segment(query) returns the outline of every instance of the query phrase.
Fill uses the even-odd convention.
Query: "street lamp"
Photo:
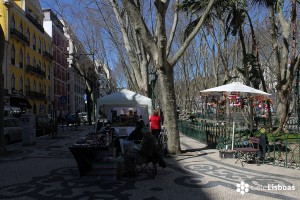
[[[149,77],[151,82],[152,90],[152,104],[154,110],[155,108],[155,95],[154,90],[157,78],[156,70],[155,72],[154,70],[149,73]]]

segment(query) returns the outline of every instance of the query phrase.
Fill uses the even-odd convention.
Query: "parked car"
[[[4,133],[5,143],[6,145],[11,143],[14,142],[21,141],[22,139],[22,131],[23,121],[20,120],[16,118],[4,118]]]
[[[80,121],[78,117],[77,118],[75,114],[68,114],[68,116],[67,114],[65,119],[66,121],[66,125],[68,126],[73,125],[71,126],[76,125],[80,125]]]
[[[80,123],[82,123],[86,124],[88,122],[87,117],[87,112],[81,112],[80,114],[79,112],[79,117]]]

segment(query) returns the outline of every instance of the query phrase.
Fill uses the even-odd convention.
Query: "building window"
[[[38,42],[38,50],[41,55],[41,39],[39,37]]]
[[[33,91],[36,92],[36,82],[34,81],[33,87]]]
[[[33,50],[36,50],[36,37],[34,33],[33,38]]]
[[[48,68],[48,78],[50,81],[51,72],[50,65]]]
[[[19,84],[20,90],[19,90],[22,95],[23,93],[23,79],[21,75],[19,82]]]
[[[36,66],[36,60],[34,56],[33,65],[35,68]]]
[[[19,28],[21,33],[23,34],[23,25],[21,20]]]
[[[14,65],[15,65],[15,49],[14,45],[12,45],[11,52],[11,64]]]
[[[44,41],[44,51],[48,50],[47,49],[46,43]]]
[[[44,71],[46,74],[46,68],[45,61],[43,64],[42,71]]]
[[[15,76],[16,75],[12,74],[11,81],[11,89],[12,91],[15,90]]]
[[[41,69],[41,62],[39,60],[38,63],[37,67],[40,71]]]
[[[30,65],[30,57],[28,53],[26,63],[29,67]]]
[[[40,82],[39,87],[39,92],[42,93],[42,86]]]
[[[30,47],[30,32],[28,27],[27,31],[26,36],[28,40],[28,44]]]
[[[33,113],[36,114],[37,114],[37,108],[35,102],[33,108]]]
[[[21,48],[19,55],[19,67],[22,68],[23,68],[23,52]]]
[[[31,80],[27,79],[26,90],[26,94],[29,95],[30,89],[30,81]]]
[[[15,29],[15,20],[14,16],[12,16],[11,21],[11,28]]]

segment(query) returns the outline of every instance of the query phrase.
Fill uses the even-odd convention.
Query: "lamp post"
[[[151,71],[149,74],[150,82],[151,80],[152,92],[152,104],[154,110],[155,108],[155,95],[154,90],[157,78],[156,71]]]

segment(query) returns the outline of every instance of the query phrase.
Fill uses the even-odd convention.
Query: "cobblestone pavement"
[[[181,146],[185,153],[179,156],[166,157],[167,168],[163,169],[159,167],[157,176],[153,179],[147,174],[140,174],[134,178],[123,178],[117,181],[102,181],[94,177],[80,177],[76,162],[68,148],[72,144],[92,130],[92,126],[81,126],[78,131],[72,130],[66,130],[60,133],[57,138],[53,139],[47,136],[39,137],[35,146],[24,147],[20,142],[8,146],[8,155],[0,157],[0,199],[36,199],[40,200],[71,199],[135,199],[155,200],[159,199],[186,200],[197,199],[201,200],[210,199],[214,200],[227,199],[299,199],[300,193],[300,170],[279,167],[264,164],[259,166],[252,164],[247,164],[243,167],[233,159],[220,159],[216,149],[206,149],[205,145],[185,136],[181,136]]]

